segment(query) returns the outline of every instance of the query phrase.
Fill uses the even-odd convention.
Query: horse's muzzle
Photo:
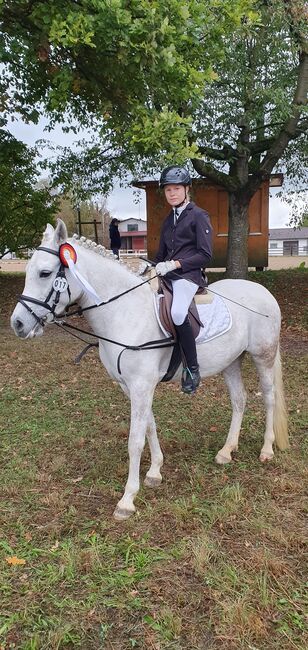
[[[14,332],[19,338],[26,339],[34,338],[34,337],[42,335],[44,330],[42,325],[38,323],[31,327],[22,319],[20,315],[18,315],[13,312],[10,323],[12,328]]]

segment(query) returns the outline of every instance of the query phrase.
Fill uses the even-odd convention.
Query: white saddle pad
[[[215,295],[212,303],[197,305],[199,315],[200,319],[204,326],[201,329],[195,343],[200,344],[204,342],[209,341],[227,332],[232,327],[232,319],[231,314],[224,300],[220,297]],[[161,295],[156,293],[154,296],[154,303],[157,320],[162,331],[166,337],[170,337],[170,333],[166,331],[161,322],[159,316],[159,301],[162,297]]]

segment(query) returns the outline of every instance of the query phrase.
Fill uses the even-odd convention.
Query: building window
[[[128,232],[134,232],[138,231],[138,224],[128,224],[127,227]]]
[[[283,241],[283,255],[292,256],[297,256],[299,253],[299,242],[295,240],[287,240]]]
[[[277,249],[278,247],[278,243],[276,242],[270,242],[270,249]]]

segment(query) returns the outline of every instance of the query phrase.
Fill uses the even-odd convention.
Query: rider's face
[[[174,207],[180,204],[185,200],[186,196],[186,187],[182,185],[176,184],[165,185],[164,190],[165,196],[167,201],[170,206]]]

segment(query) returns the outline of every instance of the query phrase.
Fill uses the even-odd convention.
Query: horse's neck
[[[77,252],[78,258],[78,269],[84,276],[97,292],[103,302],[106,302],[112,298],[136,286],[137,288],[124,295],[99,309],[93,309],[83,312],[95,332],[101,335],[129,334],[131,336],[134,332],[143,328],[154,338],[157,334],[157,324],[155,319],[152,292],[148,284],[143,284],[143,280],[136,276],[123,265],[113,259],[98,254],[93,251],[78,246]],[[79,303],[82,308],[93,304],[93,300],[84,293]]]
[[[80,245],[76,246],[78,262],[77,268],[93,287],[101,297],[104,302],[109,299],[114,295],[132,287],[138,284],[138,278],[126,267],[107,255],[102,255],[90,249],[85,248]],[[83,301],[88,300],[85,294],[82,299]]]

